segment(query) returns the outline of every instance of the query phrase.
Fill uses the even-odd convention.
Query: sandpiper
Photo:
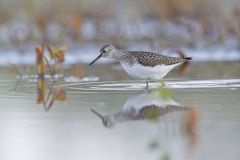
[[[148,88],[148,81],[153,80],[158,80],[163,84],[161,80],[164,76],[174,68],[179,65],[192,59],[190,58],[192,57],[182,57],[184,58],[176,57],[169,57],[158,53],[143,51],[129,51],[121,50],[116,48],[112,45],[106,45],[101,48],[99,56],[98,56],[88,65],[91,65],[96,62],[96,61],[102,57],[112,58],[120,62],[120,63],[129,76],[146,80],[146,88]]]
[[[165,115],[178,111],[188,111],[190,108],[187,106],[182,105],[175,101],[172,97],[168,97],[167,99],[162,99],[154,92],[151,92],[147,93],[143,93],[134,95],[129,97],[124,104],[120,112],[119,112],[112,114],[107,115],[103,115],[92,109],[90,110],[95,114],[101,119],[104,126],[108,128],[112,127],[116,124],[122,122],[139,120],[156,119],[157,119],[162,116]]]

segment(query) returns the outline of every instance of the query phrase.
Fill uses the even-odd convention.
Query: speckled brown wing
[[[152,104],[154,105],[147,105],[142,108],[139,112],[134,108],[130,109],[128,113],[127,114],[128,119],[134,120],[145,119],[154,119],[166,114],[179,111],[188,111],[189,109],[188,107],[184,106],[171,105],[167,105],[163,107],[164,106],[159,106]]]
[[[144,66],[155,67],[153,66],[160,65],[171,65],[187,61],[189,59],[174,57],[170,57],[162,55],[157,53],[141,51],[130,51],[129,53],[135,58],[138,63]]]
[[[144,107],[140,110],[139,117],[144,118],[150,119],[152,118],[156,118],[163,115],[174,112],[179,111],[185,111],[189,110],[189,108],[184,106],[170,105],[166,105],[165,107],[161,107],[154,105],[149,105]]]

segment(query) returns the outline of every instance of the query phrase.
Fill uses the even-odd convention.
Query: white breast
[[[158,65],[153,67],[149,67],[143,66],[140,64],[135,64],[131,66],[125,63],[121,63],[121,64],[123,68],[128,74],[130,76],[135,78],[146,79],[155,80],[159,80],[163,78],[166,74],[174,68],[183,63],[179,63],[171,65],[165,66],[167,65]]]
[[[133,108],[137,111],[141,110],[142,108],[146,106],[155,105],[159,107],[163,107],[163,108],[167,105],[171,105],[182,106],[182,105],[176,102],[172,99],[168,99],[164,100],[165,99],[160,99],[157,95],[145,93],[141,94],[140,94],[129,97],[128,99],[123,106],[123,111],[126,112]]]

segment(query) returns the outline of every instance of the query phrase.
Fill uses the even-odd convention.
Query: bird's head
[[[112,128],[114,125],[114,121],[109,117],[111,116],[104,116],[99,113],[96,111],[92,109],[90,110],[98,117],[102,120],[103,125],[107,128]]]
[[[111,58],[116,54],[117,49],[112,45],[107,45],[103,46],[100,50],[100,52],[99,56],[94,59],[89,65],[91,65],[96,62],[96,61],[102,57],[106,57]]]

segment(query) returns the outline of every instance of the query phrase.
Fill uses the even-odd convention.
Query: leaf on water
[[[46,111],[49,111],[52,107],[55,101],[58,101],[65,102],[66,105],[68,105],[68,101],[66,93],[64,90],[58,87],[51,87],[50,91],[49,89],[48,97],[46,101],[46,105],[47,104],[45,108]]]
[[[67,98],[66,93],[63,89],[59,88],[55,88],[57,89],[54,89],[53,93],[55,100],[60,101],[67,101]]]

